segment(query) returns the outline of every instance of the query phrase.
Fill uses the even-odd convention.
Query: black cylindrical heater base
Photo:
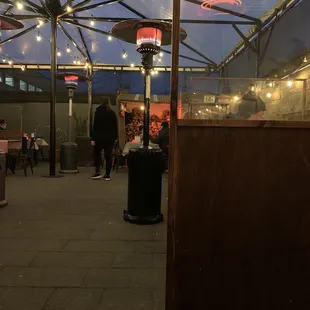
[[[0,207],[3,207],[7,205],[8,203],[5,199],[5,194],[6,172],[6,155],[4,152],[0,151]]]
[[[155,224],[163,221],[163,216],[161,212],[162,175],[164,171],[164,160],[161,150],[153,149],[141,148],[139,149],[131,149],[129,153],[128,160],[128,197],[127,210],[124,211],[124,220],[133,223],[142,225]]]
[[[76,143],[71,142],[67,142],[62,144],[61,148],[60,159],[60,172],[62,173],[71,174],[78,173],[78,147]]]

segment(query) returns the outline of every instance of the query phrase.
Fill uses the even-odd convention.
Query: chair
[[[28,163],[29,165],[32,173],[33,175],[33,166],[32,161],[33,155],[32,150],[28,150],[28,144],[27,139],[28,138],[24,137],[22,139],[22,148],[19,154],[20,162],[20,163],[23,168],[25,177],[29,176],[28,175],[27,168]]]

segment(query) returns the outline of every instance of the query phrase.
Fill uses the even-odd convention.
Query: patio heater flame
[[[223,4],[230,5],[242,5],[242,0],[206,0],[201,4],[201,8],[208,11],[212,10],[212,6],[215,5],[219,5]],[[224,14],[228,14],[226,13],[216,13],[216,15]]]

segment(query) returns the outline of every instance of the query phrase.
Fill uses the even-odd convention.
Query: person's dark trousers
[[[96,173],[100,173],[101,161],[101,154],[102,150],[104,151],[104,155],[106,162],[106,175],[109,176],[112,168],[112,155],[114,143],[114,141],[95,141],[94,154],[94,158]]]

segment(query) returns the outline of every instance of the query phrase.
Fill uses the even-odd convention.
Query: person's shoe
[[[106,181],[110,181],[111,180],[110,176],[106,175],[102,178]]]
[[[99,173],[95,173],[91,178],[91,179],[96,180],[102,179],[102,175]]]

